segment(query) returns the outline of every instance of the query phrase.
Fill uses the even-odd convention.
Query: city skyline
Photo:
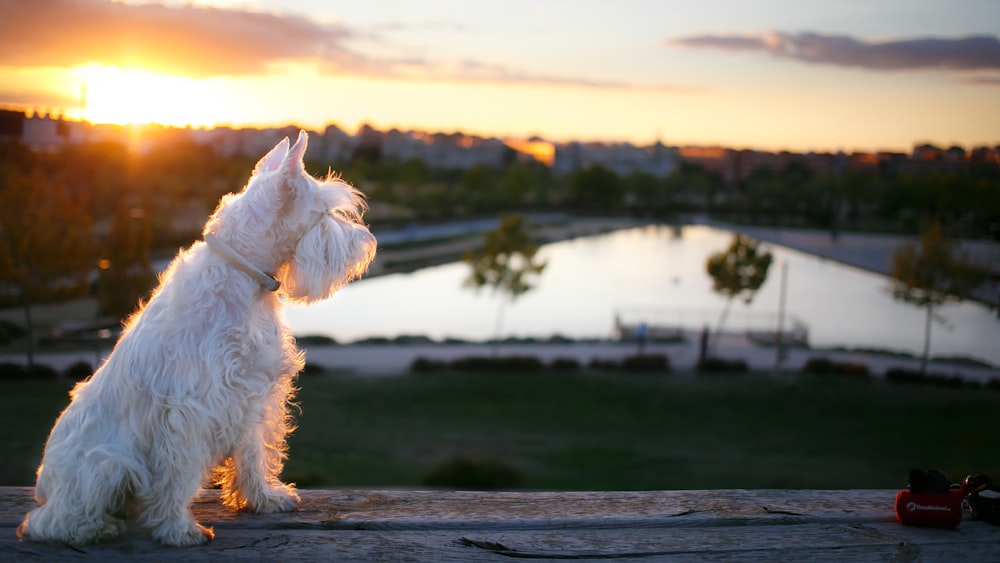
[[[635,0],[578,2],[569,7],[554,1],[510,1],[502,7],[442,0],[417,4],[388,0],[365,3],[294,1],[128,3],[93,0],[42,0],[0,5],[0,104],[32,110],[58,109],[69,118],[101,122],[155,122],[173,126],[279,126],[290,123],[316,129],[332,122],[350,131],[366,123],[381,129],[456,131],[488,137],[540,137],[552,141],[618,141],[798,151],[904,151],[921,142],[969,147],[1000,144],[1000,113],[994,110],[1000,87],[1000,5],[986,0],[847,2],[818,6],[784,0],[752,2],[708,1],[693,5]]]

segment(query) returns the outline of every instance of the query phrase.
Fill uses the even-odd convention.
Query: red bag
[[[897,519],[900,523],[907,525],[947,528],[958,528],[963,518],[962,502],[964,497],[963,489],[953,488],[944,493],[914,493],[909,490],[902,490],[897,493],[895,504],[895,511]]]

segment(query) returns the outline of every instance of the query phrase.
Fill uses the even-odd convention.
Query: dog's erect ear
[[[286,171],[299,170],[304,166],[303,162],[308,142],[308,135],[305,130],[300,130],[296,141],[293,146],[289,149],[286,157],[284,163]]]
[[[279,200],[286,202],[293,201],[297,188],[302,185],[301,178],[305,173],[303,158],[308,144],[308,136],[305,130],[300,130],[297,140],[287,152],[278,166],[280,180],[276,187]]]
[[[285,158],[288,151],[289,141],[287,137],[285,137],[263,157],[259,160],[252,172],[255,174],[277,170]]]

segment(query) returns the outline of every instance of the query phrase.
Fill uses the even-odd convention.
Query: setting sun
[[[84,90],[83,95],[85,102],[82,118],[94,123],[128,124],[153,123],[175,126],[203,126],[215,123],[213,108],[219,98],[213,81],[179,77],[155,73],[140,69],[88,64],[77,68],[75,74]]]

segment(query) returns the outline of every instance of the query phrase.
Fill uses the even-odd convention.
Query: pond
[[[502,299],[486,290],[478,292],[462,286],[470,268],[461,262],[357,281],[341,290],[332,299],[307,307],[288,307],[286,317],[297,335],[326,335],[343,342],[374,336],[424,335],[437,339],[449,337],[480,341],[494,336],[497,317],[502,310],[502,336],[546,338],[555,335],[577,338],[612,338],[616,315],[626,321],[662,324],[699,330],[706,325],[714,327],[726,301],[714,292],[704,266],[708,255],[727,248],[733,233],[708,226],[691,225],[680,228],[649,226],[543,245],[538,255],[549,263],[533,290],[501,308]],[[773,244],[764,245],[776,257],[766,282],[749,305],[734,301],[724,327],[733,330],[752,328],[774,329],[777,325],[782,281],[782,269],[786,269],[786,328],[794,317],[807,326],[812,347],[878,348],[920,354],[923,346],[925,311],[891,298],[889,278]],[[934,323],[931,341],[931,356],[965,356],[1000,364],[1000,324],[994,311],[976,302],[945,305],[939,312],[945,323]]]

